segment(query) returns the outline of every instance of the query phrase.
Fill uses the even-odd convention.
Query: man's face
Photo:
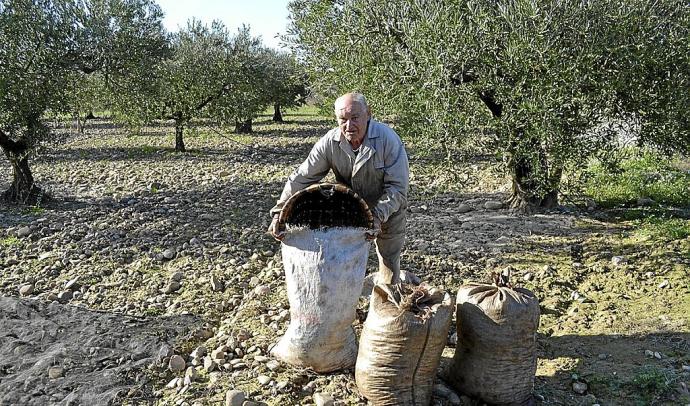
[[[361,144],[366,134],[367,124],[370,117],[370,113],[361,104],[350,99],[345,99],[340,103],[336,112],[336,116],[341,133],[356,149]]]

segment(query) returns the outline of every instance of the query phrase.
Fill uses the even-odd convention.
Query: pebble
[[[229,390],[226,392],[225,403],[226,406],[243,406],[244,402],[245,402],[246,396],[244,392],[239,390]]]
[[[332,396],[328,394],[319,392],[313,395],[313,399],[316,406],[334,406],[334,400]]]
[[[171,347],[169,345],[165,344],[160,347],[158,354],[159,358],[165,358],[169,357],[173,355],[173,351]]]
[[[611,259],[612,264],[615,266],[619,266],[623,264],[627,263],[627,259],[625,257],[621,256],[613,256]]]
[[[572,388],[575,393],[582,395],[586,393],[588,388],[586,383],[580,382],[575,382],[572,384]]]
[[[16,235],[18,238],[22,238],[27,237],[31,234],[31,230],[28,226],[25,226],[21,227],[17,230]]]
[[[185,371],[185,379],[187,379],[188,378],[190,382],[191,382],[195,381],[198,377],[198,373],[195,367],[189,366]]]
[[[484,203],[483,207],[488,210],[497,210],[503,208],[503,203],[499,201],[489,200]]]
[[[217,364],[210,356],[205,356],[204,359],[203,364],[204,368],[207,372],[211,372],[217,369],[218,365]]]
[[[456,212],[461,213],[466,213],[472,211],[473,209],[470,205],[463,203],[462,203],[457,207]]]
[[[165,259],[170,260],[174,258],[176,254],[176,250],[169,248],[167,249],[165,249],[162,254]]]
[[[212,351],[211,356],[212,360],[224,361],[226,356],[227,348],[228,350],[227,346],[223,345],[219,347]]]
[[[663,280],[658,286],[659,289],[663,289],[669,286],[669,281],[667,280]]]
[[[173,355],[170,359],[169,363],[169,367],[170,371],[175,372],[180,372],[184,370],[186,365],[185,360],[179,355]]]
[[[68,290],[69,291],[65,291],[61,292],[57,295],[57,299],[60,303],[64,304],[68,302],[72,299],[73,295],[73,292]]]
[[[201,358],[205,356],[206,356],[208,351],[206,347],[202,345],[195,348],[190,355],[191,357],[196,358]]]
[[[33,284],[25,284],[19,288],[19,292],[20,296],[27,296],[33,293],[35,289]]]
[[[79,277],[76,277],[66,282],[64,289],[71,291],[75,291],[79,289],[81,287],[78,282]]]
[[[57,366],[53,366],[49,368],[48,369],[48,375],[50,379],[56,379],[64,376],[64,369],[61,367]]]
[[[274,360],[271,360],[266,363],[266,366],[269,370],[274,371],[278,370],[280,368],[280,364],[278,361]]]
[[[524,280],[530,282],[528,281],[532,281],[534,277],[533,274],[528,272],[523,277]]]
[[[260,385],[265,386],[266,386],[271,382],[271,378],[265,375],[259,375],[257,379]]]
[[[269,286],[265,285],[259,285],[254,289],[254,293],[259,296],[263,296],[267,294],[271,291],[271,288]]]
[[[181,378],[175,377],[166,385],[166,388],[171,389],[176,388],[178,385],[178,380],[182,379]]]
[[[168,294],[173,293],[177,291],[181,288],[181,284],[175,280],[171,280],[165,288],[164,293]]]

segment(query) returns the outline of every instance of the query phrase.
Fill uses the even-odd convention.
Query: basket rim
[[[325,182],[311,185],[301,190],[290,196],[281,209],[278,220],[278,230],[284,231],[286,227],[286,220],[291,213],[292,207],[296,201],[301,198],[302,195],[316,191],[325,190],[330,190],[336,192],[348,194],[356,199],[366,215],[367,228],[373,228],[373,215],[368,205],[365,200],[350,188],[343,184]]]

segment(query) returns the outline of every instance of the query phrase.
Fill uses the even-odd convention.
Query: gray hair
[[[358,103],[367,111],[369,110],[369,107],[365,97],[363,94],[356,92],[350,92],[352,93],[347,93],[337,98],[334,103],[334,109],[337,115],[339,105],[345,98],[349,96],[352,100]]]

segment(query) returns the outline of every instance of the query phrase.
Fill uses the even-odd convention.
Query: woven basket
[[[365,201],[352,190],[341,184],[322,183],[310,186],[296,193],[287,200],[280,213],[278,226],[280,230],[285,230],[286,226],[304,226],[314,229],[333,227],[354,227],[373,228],[373,217]]]

